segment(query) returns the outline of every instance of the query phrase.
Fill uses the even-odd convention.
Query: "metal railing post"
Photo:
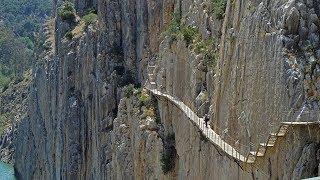
[[[232,148],[232,157],[233,155],[233,149],[235,148]]]

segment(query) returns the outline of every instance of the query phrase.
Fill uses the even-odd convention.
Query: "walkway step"
[[[255,156],[260,157],[264,155],[264,154],[258,151],[259,152],[255,151],[250,151],[250,155],[251,154]]]
[[[250,153],[247,157],[246,162],[249,163],[254,163],[256,158],[255,159],[255,155],[253,155]]]
[[[280,137],[284,136],[284,134],[272,133],[270,133],[270,136],[276,137]]]
[[[282,125],[279,130],[278,132],[278,136],[284,136],[286,133],[289,127],[289,125]]]
[[[260,146],[267,147],[273,147],[271,146],[270,146],[266,143],[260,143]]]
[[[264,156],[265,152],[266,152],[267,148],[266,146],[259,146],[258,151],[258,155]]]
[[[154,74],[148,74],[149,78],[149,80],[154,81],[154,77],[155,79]]]
[[[276,136],[272,134],[270,134],[267,142],[267,146],[274,146],[275,143],[277,139],[277,136]]]

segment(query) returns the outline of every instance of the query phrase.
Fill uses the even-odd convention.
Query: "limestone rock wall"
[[[281,121],[317,121],[319,113],[317,83],[318,85],[317,70],[318,33],[317,29],[318,19],[317,10],[319,6],[319,1],[274,1],[228,1],[222,32],[220,51],[220,59],[216,71],[214,98],[212,102],[213,112],[213,117],[212,121],[222,134],[232,136],[234,142],[238,141],[242,144],[252,144],[247,150],[251,148],[261,141],[265,141],[268,133],[275,132]]]
[[[199,130],[191,122],[182,111],[169,102],[158,101],[161,118],[164,123],[168,127],[167,131],[171,130],[175,133],[176,141],[175,145],[177,152],[177,168],[176,166],[177,175],[176,179],[241,179],[245,180],[250,179],[300,179],[310,177],[318,176],[319,154],[320,146],[319,125],[316,124],[308,126],[296,126],[290,127],[285,137],[279,137],[274,147],[268,147],[265,157],[258,157],[257,161],[253,164],[247,164],[236,160],[228,156],[219,148],[208,142],[205,138],[201,137]]]
[[[55,24],[51,28],[54,32],[51,37],[50,44],[51,51],[43,55],[43,61],[35,70],[35,79],[31,87],[29,98],[28,114],[21,123],[15,141],[15,167],[18,178],[29,179],[116,179],[148,177],[163,177],[159,160],[162,149],[162,140],[154,129],[150,130],[140,127],[140,117],[122,113],[126,111],[133,111],[134,102],[130,106],[130,102],[122,103],[124,85],[132,83],[138,86],[143,83],[146,76],[147,61],[157,50],[158,36],[165,23],[169,20],[173,5],[170,1],[163,2],[129,1],[75,1],[77,13],[73,20],[63,20],[57,15],[54,20]],[[65,34],[77,26],[81,17],[90,7],[98,10],[98,22],[88,26],[71,40],[65,37]]]

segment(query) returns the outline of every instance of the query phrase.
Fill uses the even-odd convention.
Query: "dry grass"
[[[46,21],[46,22],[44,26],[45,26],[46,42],[51,45],[50,49],[53,50],[54,50],[55,44],[55,18],[53,18]]]
[[[145,108],[143,111],[143,116],[148,117],[155,117],[156,113],[155,115],[155,111],[153,107],[149,107],[151,108]]]
[[[78,38],[82,36],[85,28],[86,26],[85,22],[84,21],[80,21],[78,25],[72,30],[72,33],[74,38]]]

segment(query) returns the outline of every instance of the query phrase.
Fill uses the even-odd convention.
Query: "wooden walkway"
[[[197,127],[209,141],[215,146],[219,148],[227,155],[233,158],[238,161],[251,164],[255,162],[258,157],[263,157],[268,149],[274,146],[279,137],[283,137],[287,133],[289,126],[296,126],[307,125],[318,124],[318,122],[282,122],[277,132],[269,134],[268,138],[266,143],[262,143],[258,146],[256,151],[252,151],[247,154],[249,155],[241,155],[238,150],[233,147],[222,139],[218,134],[211,129],[209,125],[206,128],[204,123],[203,118],[198,117],[196,113],[193,112],[190,108],[177,98],[170,95],[161,91],[157,90],[157,85],[155,79],[155,77],[153,73],[155,66],[148,66],[149,71],[151,68],[151,73],[148,74],[148,79],[145,85],[145,88],[152,93],[155,97],[163,98],[169,101],[179,108],[188,118],[191,122],[197,126]]]

